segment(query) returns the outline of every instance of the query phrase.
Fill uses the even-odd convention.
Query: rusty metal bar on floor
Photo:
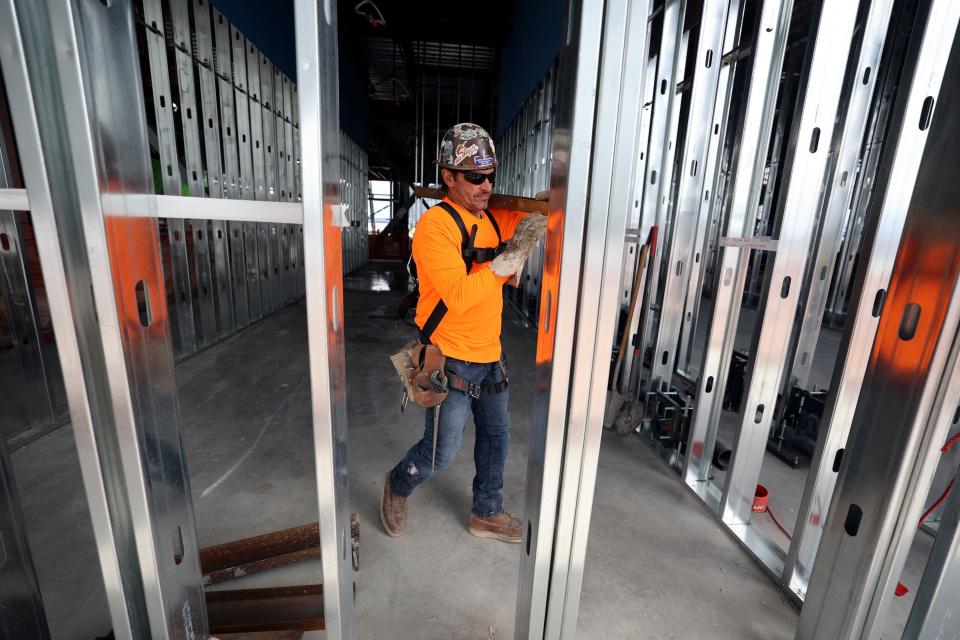
[[[206,602],[210,631],[213,634],[294,630],[325,630],[323,585],[304,585],[271,588],[233,590],[206,592]]]

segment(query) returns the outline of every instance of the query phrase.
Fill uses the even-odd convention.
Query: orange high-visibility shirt
[[[489,263],[474,264],[468,276],[462,254],[462,235],[454,219],[437,205],[424,213],[416,226],[412,249],[418,272],[420,296],[417,306],[416,324],[422,328],[439,301],[443,300],[448,310],[430,339],[439,346],[444,355],[471,362],[484,363],[496,362],[501,356],[500,338],[502,307],[502,286],[509,279],[498,276],[489,269]],[[445,198],[459,214],[469,234],[473,225],[477,226],[475,248],[494,248],[498,244],[496,231],[485,214],[482,219]],[[525,213],[493,208],[490,212],[495,218],[504,241],[511,237]]]

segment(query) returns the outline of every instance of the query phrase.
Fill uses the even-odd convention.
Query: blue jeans
[[[489,517],[502,511],[502,496],[503,474],[509,446],[508,391],[495,394],[483,394],[475,400],[459,390],[451,389],[448,396],[439,408],[440,412],[435,468],[431,464],[433,452],[434,408],[426,411],[424,434],[420,441],[411,447],[404,458],[390,473],[391,488],[397,496],[409,496],[416,487],[450,464],[461,446],[467,420],[472,409],[476,431],[476,438],[474,455],[476,475],[473,481],[473,514],[479,517]],[[446,369],[473,383],[485,386],[499,383],[505,380],[499,363],[478,364],[447,358]]]

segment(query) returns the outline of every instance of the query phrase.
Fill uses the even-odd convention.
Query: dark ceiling
[[[430,1],[391,1],[339,1],[340,55],[349,57],[355,73],[364,73],[368,109],[370,166],[384,175],[407,181],[414,181],[415,152],[418,135],[418,110],[422,124],[424,179],[428,182],[433,179],[432,161],[435,154],[437,129],[444,130],[457,121],[470,120],[486,123],[495,122],[498,53],[505,39],[514,5],[509,0],[493,0],[482,4]]]

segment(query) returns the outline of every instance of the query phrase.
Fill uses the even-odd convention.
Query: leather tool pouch
[[[437,345],[426,345],[413,341],[391,357],[391,361],[402,381],[409,397],[419,405],[428,408],[437,406],[445,400],[449,392],[448,381],[444,370],[446,359]]]

